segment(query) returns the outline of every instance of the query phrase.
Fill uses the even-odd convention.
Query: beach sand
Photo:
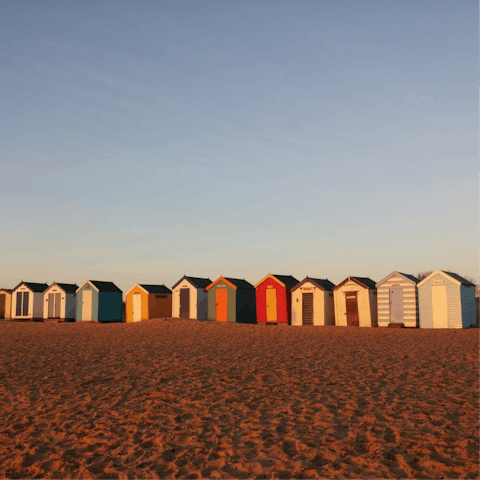
[[[298,478],[479,478],[479,333],[477,329],[446,331],[366,328],[273,326],[226,324],[190,320],[161,319],[132,324],[32,323],[0,322],[0,478]]]

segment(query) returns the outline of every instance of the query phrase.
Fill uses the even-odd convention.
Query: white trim
[[[149,292],[143,287],[139,284],[137,283],[126,292],[125,295],[126,296],[133,290],[138,286],[139,287],[147,294],[151,293]]]
[[[99,291],[99,290],[90,280],[86,280],[76,291],[77,294],[88,282],[92,288],[94,288],[98,293]]]

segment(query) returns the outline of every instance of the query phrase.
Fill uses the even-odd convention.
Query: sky
[[[326,278],[337,284],[348,276],[368,276],[377,282],[395,270],[411,274],[439,268],[479,278],[478,114],[478,3],[474,0],[379,0],[251,1],[203,0],[42,2],[3,1],[0,26],[0,287],[10,288],[23,281],[83,283],[87,279],[113,281],[126,292],[135,282],[173,285],[183,274],[214,279],[221,275],[256,282],[269,273]]]

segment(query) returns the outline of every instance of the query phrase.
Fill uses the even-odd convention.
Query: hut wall
[[[172,294],[168,293],[150,293],[148,296],[148,318],[167,318],[172,317]]]
[[[198,298],[197,300],[198,291],[202,289],[197,290],[191,283],[185,279],[172,291],[172,316],[176,318],[180,318],[180,289],[184,288],[188,288],[190,290],[189,299],[189,316],[193,319],[198,318],[197,304]],[[208,308],[206,305],[205,310],[207,313]],[[208,299],[208,294],[206,296]]]
[[[11,315],[12,313],[11,309],[12,303],[12,293],[3,291],[4,292],[0,291],[0,295],[5,295],[5,298],[4,309],[0,314],[0,318],[3,318],[7,320],[11,319]]]
[[[236,314],[236,322],[241,323],[257,323],[256,314],[256,293],[254,289],[237,289],[236,294],[236,305],[237,309]]]
[[[476,314],[475,291],[475,287],[471,286],[463,285],[460,287],[461,299],[462,328],[467,328],[471,325],[476,323]]]
[[[347,317],[345,292],[350,292],[357,291],[357,299],[359,318],[359,327],[372,327],[372,322],[370,306],[370,299],[369,290],[371,289],[364,288],[352,281],[346,283],[341,287],[334,291],[335,311],[336,326],[347,326]]]
[[[197,296],[197,300],[196,304],[197,310],[195,318],[202,320],[208,320],[208,292],[203,288],[195,289],[195,291]]]
[[[377,299],[377,291],[373,289],[369,289],[368,291],[370,303],[369,305],[370,309],[371,324],[370,326],[374,327],[378,327],[378,320]]]
[[[425,283],[418,288],[418,298],[420,319],[420,328],[433,328],[432,299],[432,288],[436,285],[445,285],[447,289],[448,321],[448,328],[462,328],[461,309],[461,302],[460,287],[450,279],[440,274],[436,274]],[[443,283],[433,283],[441,281]]]
[[[267,323],[266,298],[266,290],[272,288],[276,289],[277,323],[288,323],[289,319],[288,310],[287,295],[286,288],[278,283],[277,281],[271,278],[268,278],[255,288],[256,300],[256,305],[257,323]]]
[[[22,285],[12,293],[12,318],[17,318],[24,319],[33,318],[33,307],[34,301],[33,299],[34,293],[29,290],[26,286]],[[23,292],[28,292],[29,295],[28,300],[28,307],[26,315],[17,315],[17,296]],[[43,294],[42,297],[43,299]],[[41,319],[41,314],[40,317]]]
[[[99,293],[98,314],[98,321],[107,322],[111,321],[112,322],[121,321],[122,317],[122,293],[118,292],[106,292],[104,291]]]
[[[66,295],[65,291],[56,285],[53,285],[47,289],[43,294],[43,319],[49,319],[49,294],[61,294],[60,309],[60,314],[59,319],[66,319]]]
[[[66,294],[66,296],[65,319],[74,320],[75,318],[76,296],[76,294],[72,294],[70,294],[72,293]]]
[[[125,299],[125,322],[130,323],[134,321],[133,314],[133,295],[137,294],[141,294],[141,320],[149,319],[149,294],[145,292],[145,290],[138,285],[135,285],[133,289],[128,292]]]
[[[33,292],[32,313],[32,318],[37,319],[43,319],[43,293],[41,293],[35,292],[34,294]]]
[[[329,326],[335,326],[335,320],[334,297],[334,292],[326,290],[324,293],[325,315],[325,321],[324,325]]]
[[[226,288],[228,291],[228,300],[227,311],[228,321],[232,322],[236,322],[236,291],[234,288],[222,281],[221,281],[208,290],[208,318],[216,321],[216,292],[218,288]]]

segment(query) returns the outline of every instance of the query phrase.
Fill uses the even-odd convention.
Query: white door
[[[447,291],[447,287],[444,285],[440,286],[432,286],[432,312],[433,328],[448,328],[448,312]]]
[[[134,322],[141,321],[141,294],[137,293],[138,294],[133,294],[132,298],[133,310],[133,320]]]
[[[92,291],[90,290],[84,290],[82,293],[82,321],[92,321]]]

